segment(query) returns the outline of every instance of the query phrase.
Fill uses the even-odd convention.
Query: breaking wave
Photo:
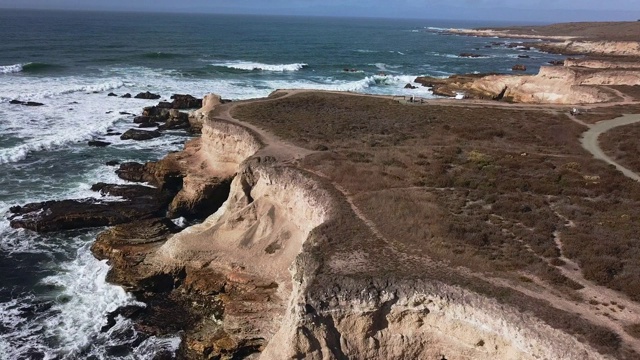
[[[0,74],[7,74],[24,72],[25,73],[35,73],[47,71],[52,69],[59,68],[60,66],[44,63],[26,63],[22,64],[17,64],[4,66],[0,66]]]
[[[220,67],[224,67],[232,69],[250,71],[260,71],[283,72],[292,72],[301,70],[309,65],[305,63],[279,64],[267,64],[256,62],[240,61],[221,62],[211,63],[212,66]]]

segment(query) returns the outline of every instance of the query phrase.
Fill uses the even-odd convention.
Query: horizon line
[[[482,19],[467,19],[447,17],[438,18],[418,17],[391,17],[364,15],[339,15],[341,14],[329,15],[299,14],[285,14],[267,13],[267,14],[248,12],[222,12],[206,11],[202,12],[192,11],[170,10],[157,9],[151,10],[134,10],[102,9],[79,9],[63,8],[59,9],[51,8],[33,7],[29,8],[23,7],[6,7],[0,6],[0,10],[27,11],[58,12],[74,12],[97,13],[144,14],[165,14],[198,15],[202,16],[211,15],[234,16],[251,16],[284,17],[321,18],[355,19],[406,20],[444,21],[477,22],[513,23],[538,25],[547,24],[603,22],[635,22],[640,20],[573,20],[553,21],[525,20],[519,19],[513,20],[481,18]]]

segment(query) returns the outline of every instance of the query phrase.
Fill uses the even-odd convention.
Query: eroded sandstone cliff
[[[610,91],[599,87],[610,85],[640,85],[640,73],[635,69],[623,68],[599,62],[569,62],[564,66],[543,66],[537,75],[494,75],[461,77],[456,75],[448,79],[440,79],[425,77],[420,77],[415,80],[425,86],[432,87],[435,95],[448,96],[454,96],[458,93],[463,93],[470,98],[489,99],[509,101],[521,103],[559,104],[600,103],[616,100]],[[586,67],[592,63],[602,66],[597,69]]]
[[[177,328],[184,331],[181,356],[188,358],[335,359],[459,359],[600,359],[605,357],[573,336],[551,326],[531,314],[459,285],[428,259],[403,253],[393,241],[383,238],[356,210],[333,185],[322,178],[297,167],[287,153],[280,153],[273,139],[228,119],[208,118],[203,123],[202,138],[192,143],[177,157],[187,171],[197,174],[194,185],[206,179],[232,177],[228,198],[218,211],[199,224],[172,235],[173,230],[163,232],[164,237],[151,230],[146,240],[114,240],[120,233],[112,231],[99,239],[94,251],[113,263],[111,280],[125,284],[129,290],[163,295],[171,305],[184,310],[186,321]]]

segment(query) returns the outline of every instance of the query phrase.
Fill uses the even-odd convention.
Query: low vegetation
[[[640,174],[640,123],[637,123],[616,128],[609,131],[600,136],[599,141],[604,152],[616,161],[635,172]]]
[[[640,204],[640,186],[581,148],[579,139],[585,128],[556,112],[494,108],[423,105],[404,105],[390,99],[313,92],[297,94],[272,101],[236,107],[234,117],[264,128],[286,140],[317,152],[302,160],[302,166],[329,179],[346,191],[354,203],[385,237],[393,241],[398,250],[410,254],[427,256],[450,265],[489,275],[508,278],[526,287],[541,281],[579,302],[581,285],[564,276],[558,267],[566,264],[560,257],[565,256],[579,264],[586,279],[625,293],[634,300],[640,301]],[[621,341],[617,335],[597,327],[583,333],[591,327],[555,313],[552,317],[547,309],[536,313],[550,323],[576,333],[581,333],[599,348],[617,348]],[[497,290],[490,294],[499,299],[505,296],[520,304],[525,301],[509,292],[507,297]],[[480,292],[487,291],[484,286],[466,285]]]

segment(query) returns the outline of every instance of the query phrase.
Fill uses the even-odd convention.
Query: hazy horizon
[[[365,2],[352,0],[345,1],[329,0],[322,1],[314,0],[276,0],[266,4],[257,0],[238,1],[230,4],[220,0],[196,0],[184,1],[179,4],[169,0],[142,0],[134,2],[126,0],[98,1],[84,2],[77,0],[60,0],[53,3],[46,0],[0,0],[0,8],[9,9],[42,10],[77,10],[84,11],[188,13],[232,15],[330,16],[335,17],[365,17],[407,19],[487,21],[514,22],[533,22],[540,23],[582,21],[636,21],[640,16],[640,3],[632,0],[610,0],[606,4],[592,0],[581,1],[575,0],[565,1],[559,4],[555,1],[545,0],[534,0],[522,5],[522,1],[508,0],[463,0],[453,1],[433,0],[428,2],[419,0],[402,0],[393,4],[380,0],[373,0]]]

